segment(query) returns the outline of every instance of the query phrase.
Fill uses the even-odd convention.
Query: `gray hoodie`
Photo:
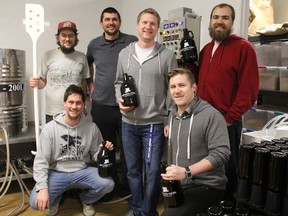
[[[167,114],[169,101],[171,101],[168,90],[167,73],[178,66],[176,58],[173,52],[156,42],[152,52],[142,64],[139,63],[135,50],[135,41],[122,50],[119,55],[116,78],[115,85],[117,103],[121,96],[120,88],[123,82],[123,74],[126,73],[132,76],[135,81],[136,91],[138,102],[138,106],[133,110],[129,112],[122,112],[122,120],[127,123],[137,125],[153,124],[164,123],[163,115]]]
[[[191,165],[205,158],[212,164],[213,169],[207,172],[193,176],[193,179],[186,179],[181,182],[183,186],[196,185],[205,185],[224,190],[226,186],[227,179],[225,175],[224,165],[229,160],[230,152],[230,147],[228,133],[226,123],[222,114],[205,101],[195,97],[182,116],[178,116],[176,104],[170,108],[169,125],[169,138],[168,143],[169,147],[172,151],[172,163],[178,166],[182,166],[183,167]]]
[[[48,170],[52,169],[63,172],[75,172],[87,167],[86,163],[92,160],[97,161],[97,156],[98,146],[103,140],[101,133],[97,126],[82,113],[80,121],[76,126],[71,127],[64,122],[63,117],[65,113],[55,114],[52,121],[51,121],[45,125],[41,133],[39,141],[39,145],[37,149],[37,153],[34,160],[33,172],[33,176],[36,182],[36,189],[37,191],[43,188],[48,188]]]

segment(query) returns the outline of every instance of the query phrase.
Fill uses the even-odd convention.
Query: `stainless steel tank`
[[[27,122],[25,102],[25,63],[25,51],[12,49],[0,49],[0,126],[4,127],[7,131],[9,137],[13,137],[17,136],[23,132],[27,129]],[[0,139],[2,138],[0,133]]]

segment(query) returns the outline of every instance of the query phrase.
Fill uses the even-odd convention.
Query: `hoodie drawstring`
[[[130,62],[131,56],[130,52],[128,53],[128,57],[127,70],[129,71],[130,66]]]
[[[161,75],[161,62],[159,52],[157,53],[158,59],[158,63],[159,71],[159,75]]]
[[[188,138],[187,143],[187,159],[190,159],[191,152],[190,147],[190,136],[192,128],[193,121],[194,115],[195,114],[192,114],[190,119],[189,128],[188,136],[187,140]]]
[[[170,157],[171,153],[170,150],[171,152],[171,139],[172,125],[173,117],[169,117],[171,116],[167,117],[169,118],[168,120],[169,124],[169,128],[168,139],[168,161],[167,159],[168,163],[169,163],[173,162],[172,161]],[[170,122],[169,120],[170,118]]]

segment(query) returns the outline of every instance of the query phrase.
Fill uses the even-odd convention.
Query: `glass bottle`
[[[280,139],[285,141],[286,144],[288,144],[288,137],[281,137]]]
[[[237,216],[248,216],[249,214],[249,210],[247,208],[243,207],[238,207],[240,208],[236,208],[234,211],[234,214]]]
[[[161,186],[162,194],[164,198],[164,202],[165,206],[170,207],[175,207],[181,205],[184,201],[184,197],[181,184],[180,181],[176,180],[164,180],[162,177],[161,179]],[[161,162],[161,173],[166,173],[166,169],[168,166],[167,162],[166,161],[162,161],[164,162]]]
[[[225,214],[229,214],[233,213],[234,203],[231,201],[227,200],[223,200],[220,202],[220,206],[222,210],[222,214],[224,215]]]
[[[208,208],[207,211],[209,216],[221,216],[222,214],[222,210],[220,206],[212,206]]]
[[[271,153],[269,164],[269,177],[268,188],[270,191],[278,193],[283,192],[284,186],[284,181],[283,173],[285,173],[286,165],[286,154],[282,152],[271,152],[270,155]]]
[[[239,179],[244,180],[251,180],[252,169],[253,165],[253,160],[254,148],[255,146],[251,144],[242,144],[241,146],[240,144],[239,161],[239,166],[238,173]]]
[[[272,139],[271,141],[275,144],[286,144],[286,141],[280,138],[281,139]]]
[[[267,168],[269,165],[270,154],[269,153],[270,151],[266,148],[259,147],[255,148],[255,149],[253,165],[252,184],[254,184],[258,186],[261,186],[266,187],[268,182]]]
[[[266,148],[271,152],[275,152],[280,151],[280,147],[275,145],[265,145],[265,149]]]
[[[194,39],[194,35],[192,31],[188,31],[187,27],[186,29],[185,27],[183,30],[183,37],[180,43],[180,44],[182,51],[182,59],[184,63],[193,63],[197,61],[198,61],[198,57],[197,50]],[[188,34],[191,33],[192,35],[192,37]]]
[[[124,73],[123,76],[123,83],[121,86],[121,94],[122,98],[124,101],[123,105],[126,106],[134,106],[136,107],[138,105],[137,100],[136,93],[136,89],[134,84],[134,80],[132,76],[127,74],[128,73]]]
[[[253,165],[253,161],[254,145],[250,144],[242,144],[240,145],[239,154],[239,158],[238,175],[239,181],[238,179],[237,186],[237,197],[243,199],[248,199],[250,195],[251,189],[252,169]]]
[[[112,167],[112,163],[109,155],[109,151],[105,145],[106,143],[104,140],[102,143],[103,145],[98,155],[97,162],[98,160],[98,172],[101,177],[106,177],[110,176]]]

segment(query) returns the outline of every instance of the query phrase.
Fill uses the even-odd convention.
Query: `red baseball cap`
[[[77,33],[77,31],[76,24],[73,22],[66,20],[67,21],[60,22],[58,25],[58,33],[63,29],[68,29],[72,30],[76,35]]]

